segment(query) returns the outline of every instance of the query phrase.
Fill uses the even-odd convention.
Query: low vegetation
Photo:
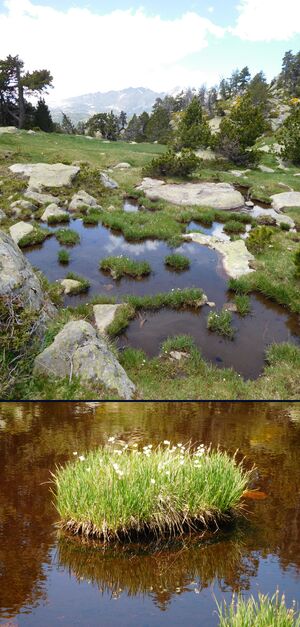
[[[47,229],[35,228],[31,232],[25,235],[19,240],[18,245],[20,248],[24,248],[40,244],[44,242],[47,237],[51,234]]]
[[[101,260],[100,265],[101,270],[111,273],[112,278],[117,280],[125,276],[129,276],[135,278],[141,278],[151,273],[151,267],[149,263],[145,261],[139,262],[135,261],[135,260],[125,256],[121,256],[117,257],[111,256]]]
[[[190,265],[190,261],[189,261],[188,257],[178,253],[174,253],[169,255],[165,257],[165,264],[172,269],[178,271],[183,271],[188,269]]]
[[[79,235],[75,230],[63,228],[56,231],[55,234],[56,239],[58,240],[61,245],[71,246],[79,243],[80,241],[80,237]]]
[[[287,608],[284,595],[280,598],[277,591],[272,597],[259,593],[256,599],[252,594],[248,599],[244,599],[241,595],[234,596],[231,603],[227,604],[224,600],[223,604],[218,604],[219,623],[219,627],[300,627],[300,620],[299,613],[296,609],[294,602],[291,608]]]
[[[58,252],[58,259],[61,264],[63,264],[67,265],[69,262],[70,258],[70,254],[68,251],[64,249],[60,249]]]
[[[47,222],[50,226],[51,224],[68,223],[70,220],[70,215],[66,213],[58,215],[51,215],[47,218]]]
[[[73,286],[70,291],[70,293],[74,295],[88,291],[88,290],[90,286],[90,282],[85,278],[73,272],[69,272],[66,276],[66,279],[70,279],[78,282],[80,284],[77,286]]]
[[[215,332],[220,335],[233,339],[235,333],[235,329],[232,325],[232,315],[230,311],[224,309],[220,311],[211,311],[207,318],[207,327],[210,331]]]
[[[197,170],[200,167],[201,161],[190,149],[183,149],[181,153],[177,154],[174,151],[170,150],[166,153],[152,160],[152,162],[144,168],[143,173],[145,176],[156,177],[166,176],[181,177],[187,177]]]
[[[242,316],[244,316],[250,313],[251,309],[250,298],[245,294],[236,294],[234,298],[234,302],[237,308],[237,312]]]
[[[243,470],[242,466],[224,452],[208,450],[202,444],[196,448],[180,444],[173,446],[167,441],[155,448],[150,444],[139,450],[138,446],[119,445],[111,437],[107,446],[80,456],[76,460],[57,470],[55,476],[56,505],[61,519],[61,527],[70,532],[90,537],[97,537],[107,542],[114,540],[127,540],[134,535],[157,536],[173,536],[200,527],[216,527],[236,514],[241,506],[241,499],[250,479],[250,472]]]
[[[247,230],[246,229],[245,225],[240,221],[234,220],[230,220],[225,223],[224,229],[224,233],[225,232],[229,234],[238,234],[243,233]]]

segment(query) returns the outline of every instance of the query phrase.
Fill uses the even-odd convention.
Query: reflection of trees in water
[[[292,565],[300,570],[300,458],[299,454],[300,428],[290,404],[278,405],[271,403],[202,403],[123,404],[119,403],[32,403],[0,404],[0,577],[1,605],[13,608],[15,613],[24,605],[30,606],[39,601],[44,589],[44,563],[48,564],[50,549],[53,543],[53,524],[57,515],[51,503],[52,497],[47,482],[55,465],[71,458],[73,450],[84,451],[101,445],[109,435],[119,435],[126,439],[134,438],[142,443],[156,442],[166,439],[176,442],[189,440],[217,444],[232,452],[238,448],[250,467],[255,461],[258,471],[256,486],[267,492],[269,499],[259,502],[247,502],[252,530],[245,534],[244,541],[247,548],[240,547],[241,554],[233,559],[235,549],[228,540],[224,550],[223,543],[176,552],[175,566],[167,555],[143,557],[143,568],[153,570],[164,564],[170,578],[174,569],[176,576],[164,587],[155,589],[156,599],[164,599],[164,595],[176,594],[176,588],[189,585],[195,576],[204,587],[216,576],[221,587],[248,587],[250,574],[256,571],[260,550],[265,555],[272,553],[278,555],[284,569]],[[120,571],[126,583],[129,560],[122,557],[105,561],[116,577]],[[135,571],[142,562],[133,555],[131,571]],[[72,561],[63,553],[62,563],[69,565]],[[106,574],[103,579],[107,586],[110,580]]]
[[[117,598],[124,593],[129,596],[150,595],[161,610],[166,608],[173,596],[184,593],[197,591],[209,587],[216,579],[221,589],[235,591],[249,588],[250,580],[257,573],[258,559],[248,554],[243,542],[242,534],[237,531],[234,538],[219,540],[212,538],[206,540],[195,537],[163,547],[157,547],[151,551],[140,545],[129,545],[125,550],[117,545],[111,548],[104,548],[98,544],[61,536],[58,543],[58,564],[67,569],[79,582],[83,579],[88,580],[99,588],[101,593],[107,593]]]

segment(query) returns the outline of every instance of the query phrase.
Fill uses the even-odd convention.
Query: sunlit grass
[[[241,498],[250,478],[250,471],[245,471],[235,458],[230,458],[225,452],[208,450],[202,445],[193,448],[179,443],[172,446],[168,440],[155,448],[150,444],[139,450],[136,444],[131,445],[115,443],[114,438],[110,438],[108,445],[84,455],[74,452],[76,460],[57,470],[55,477],[56,505],[61,518],[60,526],[66,530],[88,536],[98,537],[106,541],[127,538],[132,534],[173,535],[200,527],[217,527],[222,521],[229,520],[239,511]]]
[[[229,605],[224,602],[222,606],[218,604],[219,620],[219,627],[300,627],[300,618],[298,613],[295,608],[295,604],[290,608],[286,607],[284,594],[280,599],[277,591],[271,598],[266,595],[260,594],[256,600],[252,595],[248,600],[244,600],[241,596],[234,596],[232,601]]]

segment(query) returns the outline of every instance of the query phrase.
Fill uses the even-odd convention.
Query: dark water
[[[288,342],[300,346],[300,321],[298,317],[290,314],[281,307],[259,295],[252,295],[251,300],[251,314],[245,317],[233,313],[233,325],[236,329],[235,339],[230,340],[207,330],[207,317],[210,310],[206,305],[198,311],[176,311],[166,308],[156,312],[144,312],[141,317],[146,320],[142,327],[139,318],[134,319],[126,330],[119,338],[118,343],[120,347],[130,346],[144,350],[149,357],[159,354],[162,343],[169,337],[184,333],[192,336],[203,357],[207,360],[220,367],[232,367],[246,379],[255,379],[260,375],[265,365],[265,350],[272,343]]]
[[[245,595],[259,591],[272,594],[277,587],[286,594],[288,605],[295,599],[300,604],[300,407],[296,404],[256,403],[47,403],[0,403],[0,624],[36,627],[73,626],[87,627],[124,625],[129,627],[177,625],[217,627],[214,598],[231,600],[232,591],[240,591]],[[99,546],[87,548],[71,540],[58,539],[54,525],[57,517],[52,501],[50,471],[72,457],[72,451],[85,452],[104,442],[109,434],[135,438],[142,443],[157,442],[166,438],[176,443],[189,440],[220,445],[233,454],[238,449],[248,467],[256,464],[253,486],[267,493],[267,500],[248,502],[247,520],[234,529],[204,538],[197,536],[170,546],[148,551],[146,546],[131,545],[126,552],[120,548],[104,553]]]

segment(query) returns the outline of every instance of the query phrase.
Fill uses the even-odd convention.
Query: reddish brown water
[[[265,593],[273,593],[277,587],[286,594],[287,602],[300,601],[300,407],[296,404],[256,403],[46,403],[11,403],[0,406],[0,624],[13,626],[50,627],[61,625],[65,627],[124,626],[128,627],[181,625],[217,627],[214,598],[230,600],[233,591],[240,591],[246,596],[259,590]],[[209,538],[193,537],[191,541],[182,541],[172,546],[149,551],[145,546],[131,546],[128,551],[114,550],[104,554],[100,548],[85,548],[80,544],[58,539],[54,525],[57,518],[49,483],[54,466],[73,458],[72,451],[84,452],[100,445],[110,435],[133,436],[142,443],[157,442],[166,438],[176,443],[189,440],[220,445],[233,454],[238,447],[248,466],[255,464],[257,468],[252,487],[268,494],[266,499],[248,501],[247,521],[235,528]]]

